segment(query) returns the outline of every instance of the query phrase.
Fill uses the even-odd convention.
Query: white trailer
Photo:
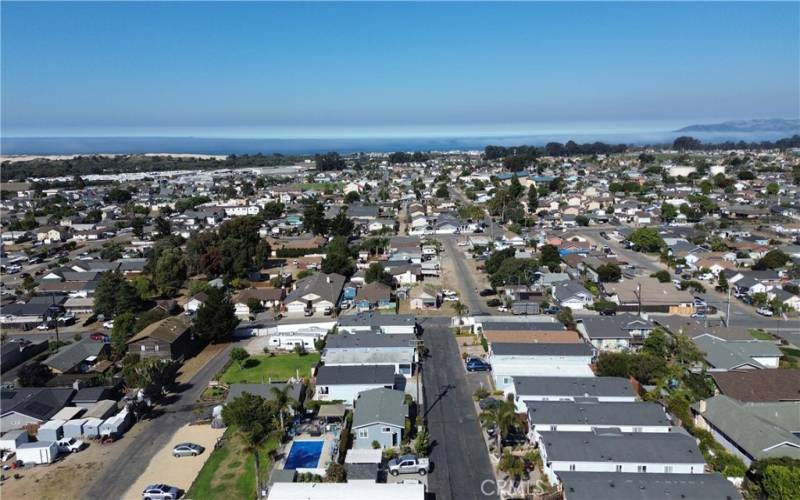
[[[12,430],[0,436],[0,450],[16,451],[20,445],[28,442],[29,438],[26,430]]]
[[[48,464],[53,462],[58,455],[58,448],[56,443],[52,441],[40,441],[38,442],[23,443],[17,447],[16,458],[26,464]]]

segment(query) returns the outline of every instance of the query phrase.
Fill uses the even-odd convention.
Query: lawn
[[[787,347],[779,347],[785,357],[781,361],[781,367],[788,368],[796,368],[800,367],[800,349],[791,348]]]
[[[299,377],[309,377],[311,368],[319,362],[321,356],[317,353],[310,353],[302,355],[292,354],[278,354],[274,356],[266,355],[253,356],[248,359],[240,366],[236,363],[232,363],[222,376],[221,381],[229,384],[234,383],[266,383],[270,381],[285,381],[292,377],[296,377],[299,373]]]
[[[255,474],[253,454],[246,451],[242,442],[233,428],[229,427],[224,434],[225,446],[213,451],[187,493],[186,498],[202,499],[219,498],[253,498],[255,494]],[[263,478],[267,476],[271,467],[268,453],[277,448],[277,440],[272,439],[267,441],[260,451],[260,470]]]
[[[754,339],[758,340],[773,341],[775,340],[773,336],[763,331],[764,330],[752,329],[754,330],[750,330],[750,334]]]

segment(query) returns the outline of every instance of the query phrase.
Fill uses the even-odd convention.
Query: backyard
[[[320,361],[320,355],[316,353],[299,354],[292,353],[288,354],[264,355],[252,356],[243,362],[241,366],[237,363],[232,363],[221,377],[221,381],[228,384],[237,383],[266,383],[270,381],[285,381],[293,377],[309,378],[311,369]]]
[[[253,453],[249,452],[242,441],[233,428],[229,427],[224,434],[225,446],[213,451],[201,470],[188,492],[185,498],[251,498],[255,496],[255,474]],[[267,441],[259,450],[261,475],[265,477],[271,468],[270,453],[277,448],[277,440],[273,438]]]

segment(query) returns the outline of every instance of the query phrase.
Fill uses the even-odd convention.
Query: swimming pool
[[[292,445],[284,466],[284,469],[292,470],[300,468],[317,468],[322,451],[324,441],[320,440],[304,440],[302,441],[295,441]]]

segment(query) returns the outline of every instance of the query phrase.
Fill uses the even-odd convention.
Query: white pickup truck
[[[60,453],[74,453],[79,451],[83,449],[85,445],[83,441],[72,438],[64,438],[57,441],[58,449]]]
[[[388,467],[389,472],[394,476],[402,474],[416,473],[420,475],[425,475],[430,469],[430,464],[428,458],[419,458],[414,455],[404,455],[390,461],[389,460]]]

